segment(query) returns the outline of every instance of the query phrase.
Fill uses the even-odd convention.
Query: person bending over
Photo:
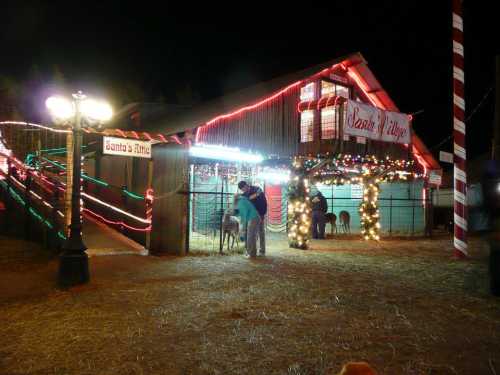
[[[259,251],[259,255],[265,255],[266,250],[265,239],[265,216],[267,213],[267,201],[264,193],[260,187],[254,186],[249,185],[246,181],[240,181],[238,184],[238,188],[242,191],[244,196],[248,198],[252,203],[258,212],[260,216],[260,221],[258,229],[259,243],[260,246]]]
[[[241,226],[243,233],[246,233],[245,239],[246,251],[245,257],[255,258],[257,254],[257,236],[258,230],[261,220],[260,216],[254,205],[250,201],[248,198],[242,195],[235,195],[234,204],[235,209],[234,211],[235,215],[239,216],[241,221]]]

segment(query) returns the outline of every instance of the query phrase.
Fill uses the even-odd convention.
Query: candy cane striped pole
[[[466,238],[467,230],[467,187],[466,164],[466,154],[465,137],[466,129],[464,119],[465,111],[464,88],[464,59],[463,36],[462,0],[452,0],[453,64],[453,104],[454,126],[453,137],[454,135],[454,250],[454,255],[458,258],[467,258],[467,242]]]

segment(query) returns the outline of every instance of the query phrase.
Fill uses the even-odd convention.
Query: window
[[[348,87],[337,84],[336,87],[336,95],[344,98],[349,99],[349,89]]]
[[[335,85],[333,82],[325,81],[321,81],[321,96],[327,96],[332,94],[335,95]]]
[[[364,137],[356,137],[356,142],[360,144],[366,144],[366,138]]]
[[[321,83],[321,95],[322,97],[332,95],[343,97],[347,99],[349,99],[349,88],[346,86],[340,85],[340,84],[322,80]]]
[[[310,101],[315,99],[315,83],[313,82],[310,83],[301,88],[300,96],[300,100],[303,101]]]
[[[333,106],[329,106],[321,109],[321,139],[333,139],[339,137],[339,115],[337,107]]]
[[[300,136],[301,142],[309,142],[313,141],[313,133],[314,115],[314,111],[312,110],[307,110],[302,112],[301,111],[300,124]]]

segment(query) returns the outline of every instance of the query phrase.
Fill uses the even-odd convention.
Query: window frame
[[[316,114],[315,116],[315,110],[311,109],[312,110],[307,110],[300,112],[300,135],[299,133],[300,139],[300,143],[308,143],[314,141],[314,126]],[[304,116],[310,114],[309,119],[304,119]],[[308,120],[308,123],[305,123],[305,120]],[[307,130],[307,132],[304,131]]]

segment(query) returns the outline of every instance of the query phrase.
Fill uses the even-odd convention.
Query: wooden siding
[[[338,139],[321,140],[321,124],[320,111],[316,110],[313,132],[314,141],[310,142],[300,143],[300,114],[297,109],[299,98],[300,88],[296,88],[280,96],[274,100],[258,108],[233,117],[217,120],[213,124],[199,128],[198,141],[202,143],[222,145],[256,151],[268,155],[283,157],[288,157],[296,155],[313,155],[331,153],[346,153],[360,155],[373,154],[380,158],[387,156],[404,159],[411,157],[407,148],[399,144],[366,140],[366,144],[358,143],[355,136],[348,141],[343,140],[342,124],[340,128],[340,135]],[[340,105],[341,125],[344,120],[344,105]]]
[[[296,155],[298,151],[299,133],[299,114],[297,110],[300,88],[294,88],[258,108],[227,119],[221,119],[208,126],[200,128],[198,136],[198,142],[210,144],[220,144],[250,150],[258,151],[267,155],[273,155],[284,157]]]
[[[188,153],[185,145],[170,144],[166,145],[157,145],[153,147],[153,161],[154,165],[153,178],[154,199],[153,208],[153,224],[151,236],[151,247],[150,251],[154,254],[162,254],[185,255],[187,248],[188,195],[181,193],[187,191],[188,183]]]

